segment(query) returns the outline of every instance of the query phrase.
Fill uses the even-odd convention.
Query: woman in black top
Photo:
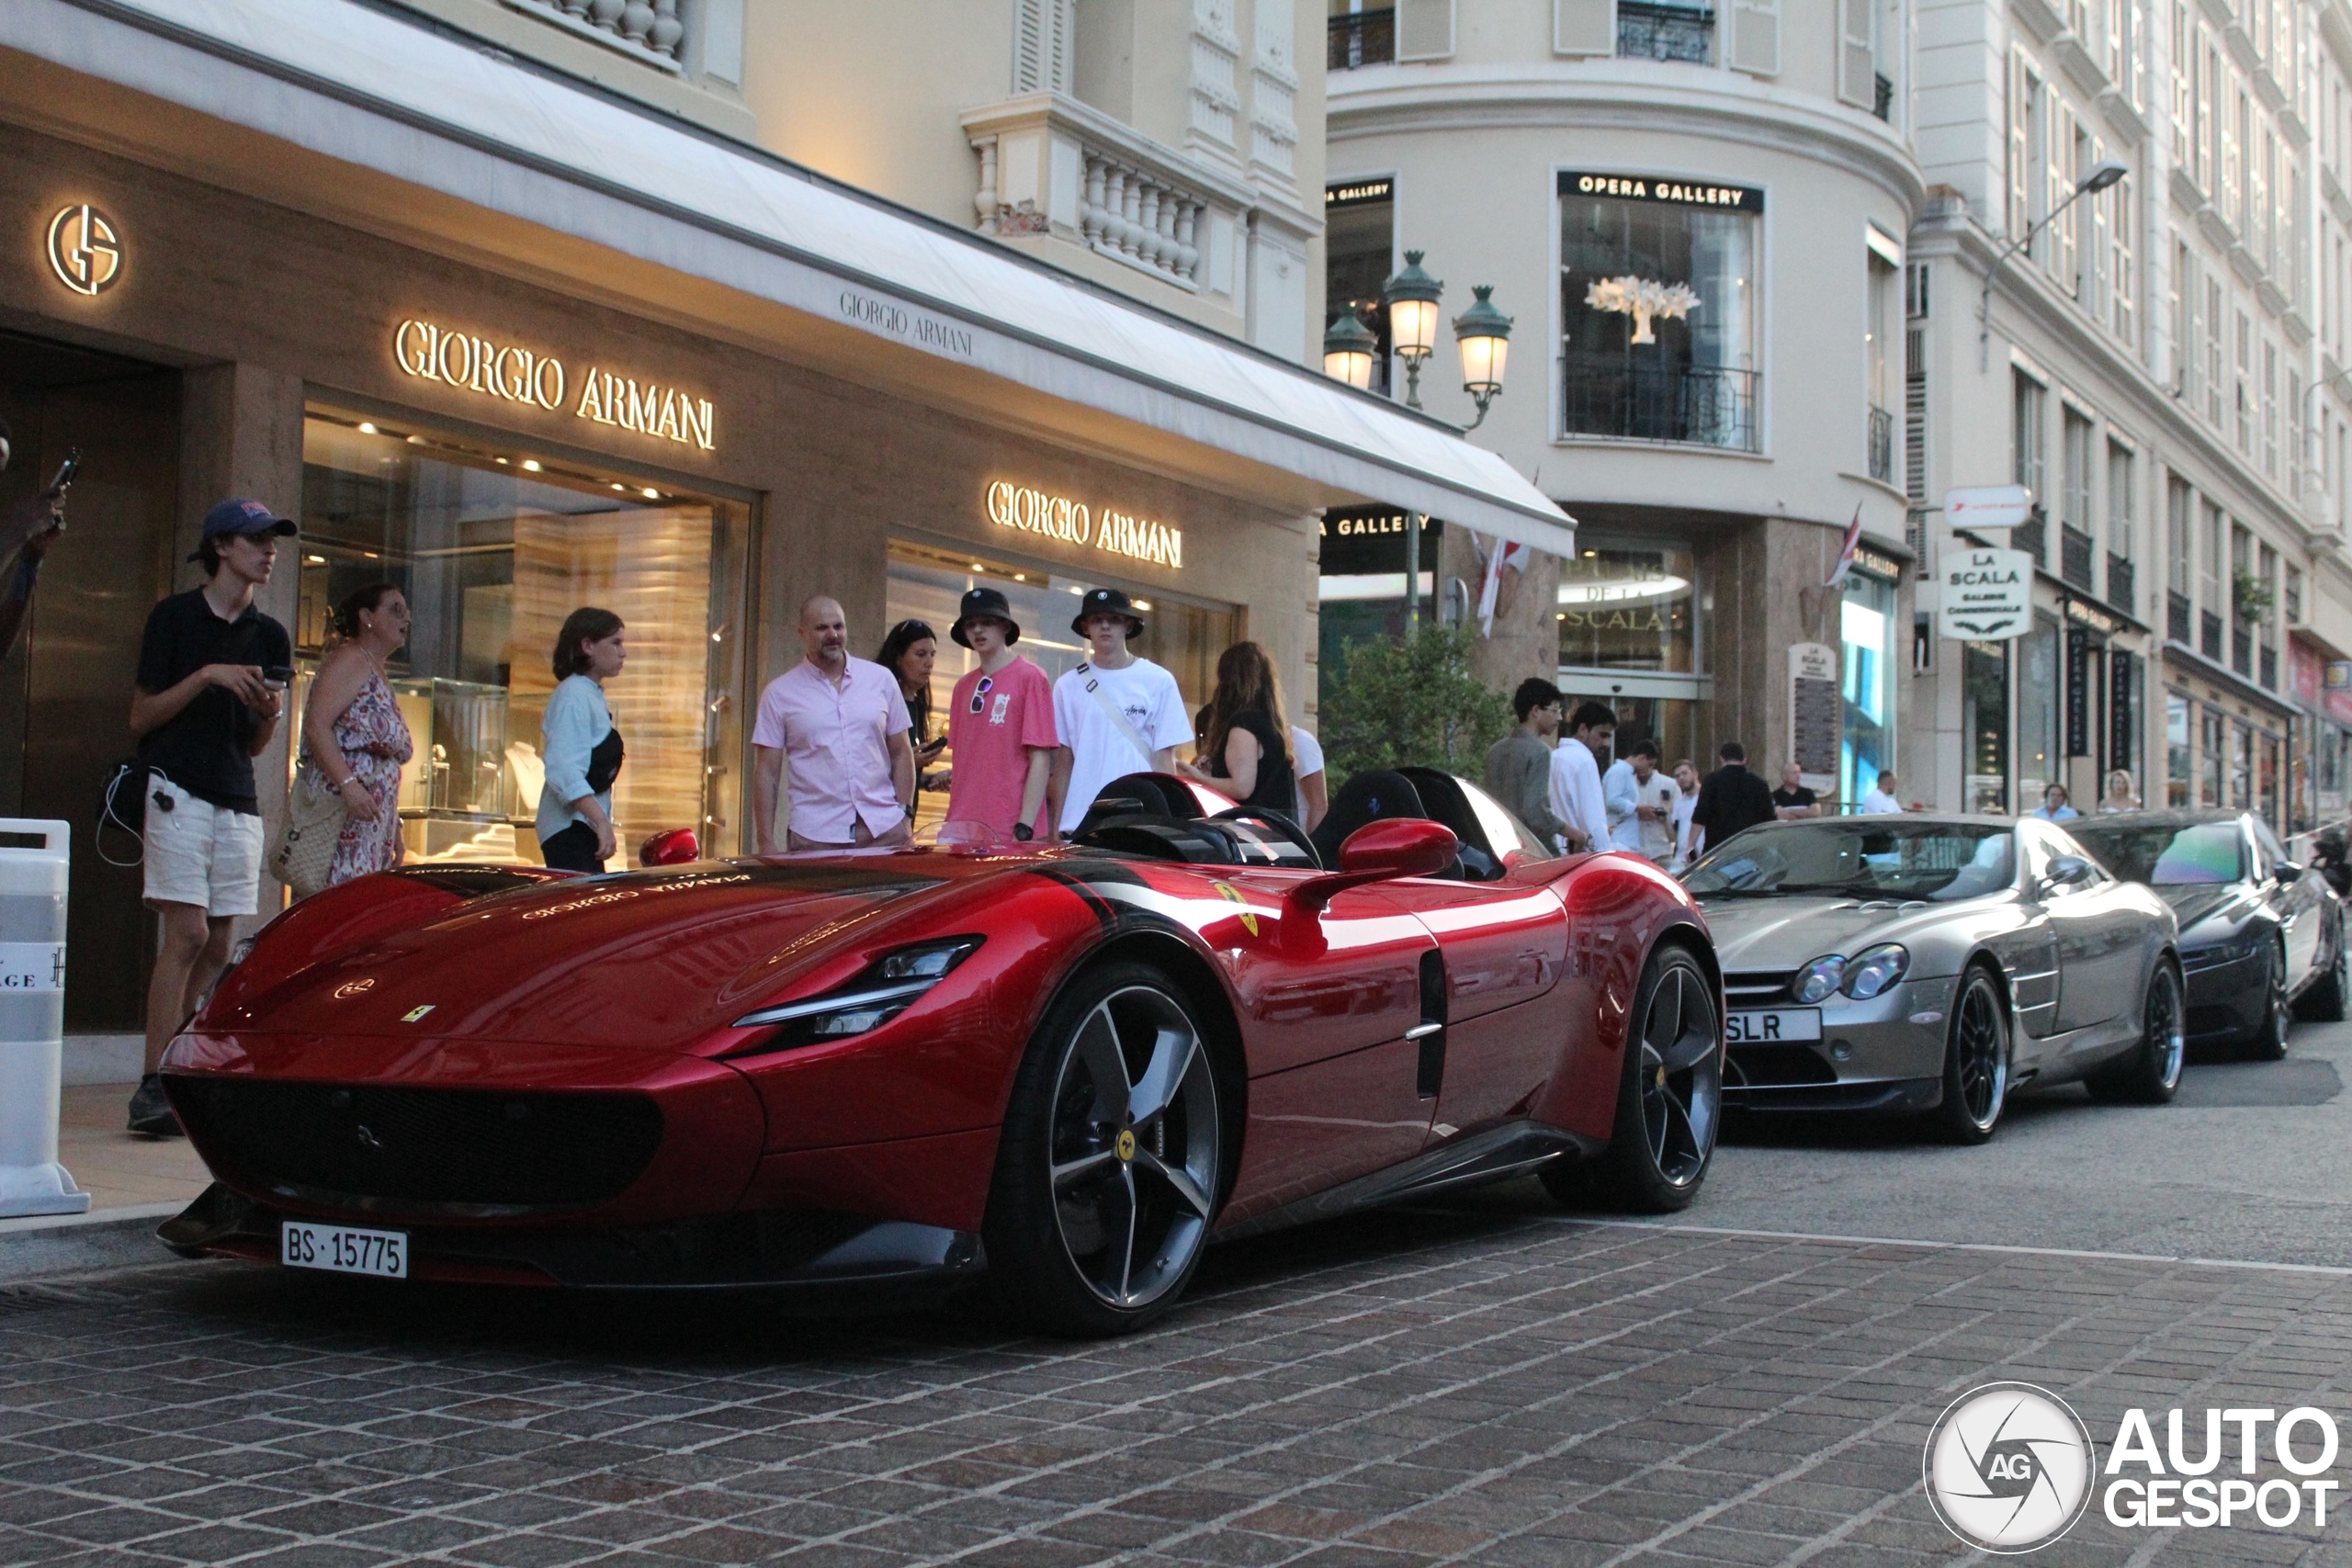
[[[1216,687],[1202,717],[1196,751],[1200,765],[1188,769],[1195,777],[1252,808],[1295,816],[1297,795],[1287,720],[1274,668],[1259,643],[1245,640],[1227,649],[1218,660]]]
[[[944,730],[935,740],[932,736],[931,685],[936,653],[936,637],[929,624],[917,618],[899,621],[888,631],[876,660],[899,681],[910,719],[910,742],[914,748],[918,790],[945,790],[950,775],[944,771],[926,776],[922,765],[936,759],[947,743]]]

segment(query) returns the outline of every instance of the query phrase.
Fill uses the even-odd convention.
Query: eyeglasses
[[[976,716],[982,713],[986,695],[993,690],[993,676],[983,675],[975,689],[969,704],[969,713]]]

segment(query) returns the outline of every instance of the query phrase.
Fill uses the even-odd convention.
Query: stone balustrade
[[[1201,254],[1195,237],[1204,203],[1199,196],[1106,152],[1090,148],[1082,150],[1084,172],[1080,209],[1080,231],[1089,244],[1188,287],[1196,287]]]
[[[686,28],[679,14],[681,0],[504,0],[510,7],[585,37],[656,67],[674,73],[681,71]]]

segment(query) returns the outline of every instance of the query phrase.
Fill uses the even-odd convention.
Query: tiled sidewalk
[[[373,1286],[214,1263],[0,1291],[0,1562],[618,1563],[999,1564],[1039,1568],[1097,1562],[1577,1568],[1630,1561],[1886,1565],[1962,1558],[1920,1495],[1920,1446],[1933,1416],[1960,1391],[2002,1375],[2040,1381],[2072,1400],[2103,1440],[2126,1404],[2345,1405],[2352,1371],[2352,1280],[2340,1274],[1589,1225],[1551,1216],[1509,1192],[1454,1209],[1374,1216],[1218,1250],[1189,1304],[1158,1331],[1112,1344],[1073,1345],[1000,1336],[969,1313],[829,1325],[779,1316],[759,1299],[605,1299]],[[2036,1563],[2352,1562],[2352,1530],[2122,1532],[2093,1515]]]

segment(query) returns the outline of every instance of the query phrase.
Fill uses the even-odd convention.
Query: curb
[[[116,1207],[62,1218],[41,1217],[0,1221],[0,1281],[14,1281],[57,1274],[145,1265],[172,1260],[173,1257],[153,1235],[156,1225],[186,1207],[183,1202]]]

